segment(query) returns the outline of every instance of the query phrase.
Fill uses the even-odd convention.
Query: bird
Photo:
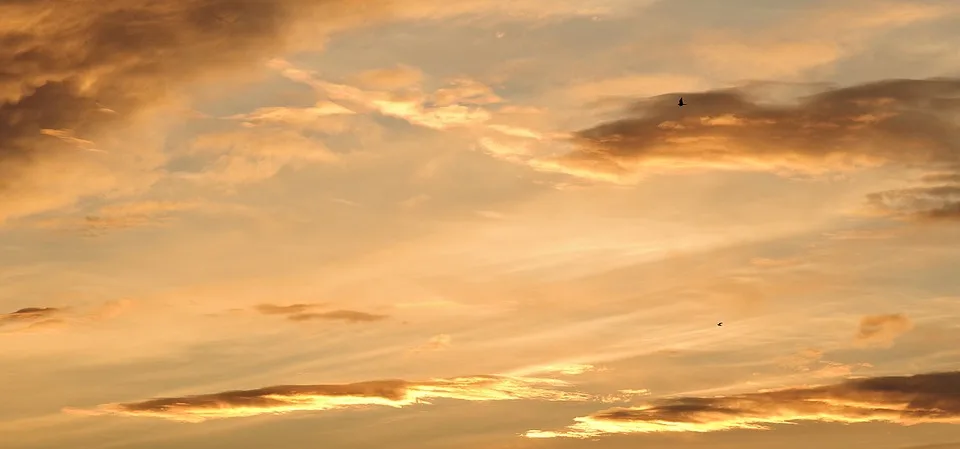
[[[684,101],[683,103],[683,99],[681,96],[680,99],[678,103],[678,106],[681,107],[685,105]]]
[[[724,323],[721,322],[717,323],[718,328],[719,327],[722,327],[722,324]]]

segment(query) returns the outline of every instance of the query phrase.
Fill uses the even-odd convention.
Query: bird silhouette
[[[683,103],[683,98],[681,97],[678,103],[678,106],[681,107],[685,105],[684,101]]]
[[[718,326],[722,326],[722,324],[724,323],[720,322],[716,325]]]

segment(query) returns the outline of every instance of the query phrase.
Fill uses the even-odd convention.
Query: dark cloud
[[[471,401],[485,401],[530,399],[554,401],[580,401],[589,399],[590,395],[551,388],[567,385],[563,382],[538,379],[527,379],[498,376],[472,376],[466,377],[416,382],[401,380],[384,380],[334,385],[283,385],[250,390],[239,390],[210,394],[154,399],[132,403],[103,405],[93,410],[66,409],[65,411],[82,414],[97,415],[107,414],[133,416],[147,416],[187,422],[199,422],[209,419],[239,417],[300,411],[320,411],[348,407],[377,405],[399,407],[425,402],[431,398],[441,398]]]
[[[379,321],[387,318],[387,315],[374,314],[358,311],[341,309],[323,312],[312,312],[310,311],[324,306],[321,304],[294,304],[288,305],[260,304],[254,308],[259,312],[266,315],[281,315],[292,321],[331,320],[353,322],[368,322]]]
[[[706,432],[735,429],[767,429],[769,425],[805,421],[856,423],[878,421],[909,425],[920,423],[960,423],[960,371],[952,372],[856,379],[828,386],[786,389],[748,394],[714,397],[682,397],[666,399],[643,407],[614,408],[576,419],[577,423],[562,432],[529,431],[527,437],[564,437],[587,438],[614,433],[684,432]]]

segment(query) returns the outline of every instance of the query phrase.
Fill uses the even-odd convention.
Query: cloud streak
[[[557,388],[568,386],[559,380],[494,376],[470,376],[417,382],[398,380],[383,380],[345,384],[311,385],[280,385],[251,390],[239,390],[210,394],[154,399],[131,403],[102,405],[90,410],[67,408],[64,412],[91,416],[110,415],[150,417],[183,422],[197,423],[212,419],[312,411],[323,411],[366,406],[385,406],[399,408],[421,403],[428,404],[430,399],[450,399],[466,401],[540,400],[545,401],[587,401],[591,397],[583,393],[563,391]]]
[[[576,418],[576,423],[561,431],[531,430],[524,435],[530,438],[591,438],[611,434],[627,434],[661,432],[710,432],[736,429],[767,430],[772,425],[809,421],[849,423],[884,422],[905,425],[924,423],[960,423],[960,371],[950,372],[855,379],[827,386],[793,388],[738,395],[711,397],[682,397],[670,398],[644,406],[608,409],[588,416]]]

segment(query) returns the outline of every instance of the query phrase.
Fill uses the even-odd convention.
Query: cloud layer
[[[555,437],[590,438],[608,434],[648,433],[653,432],[709,432],[734,429],[766,430],[770,425],[808,421],[855,423],[878,421],[906,425],[921,423],[960,423],[960,371],[926,374],[855,379],[828,386],[794,388],[739,395],[711,397],[684,397],[670,398],[648,406],[610,409],[575,419],[577,423],[560,432],[533,430],[524,435],[531,438],[551,438]]]

